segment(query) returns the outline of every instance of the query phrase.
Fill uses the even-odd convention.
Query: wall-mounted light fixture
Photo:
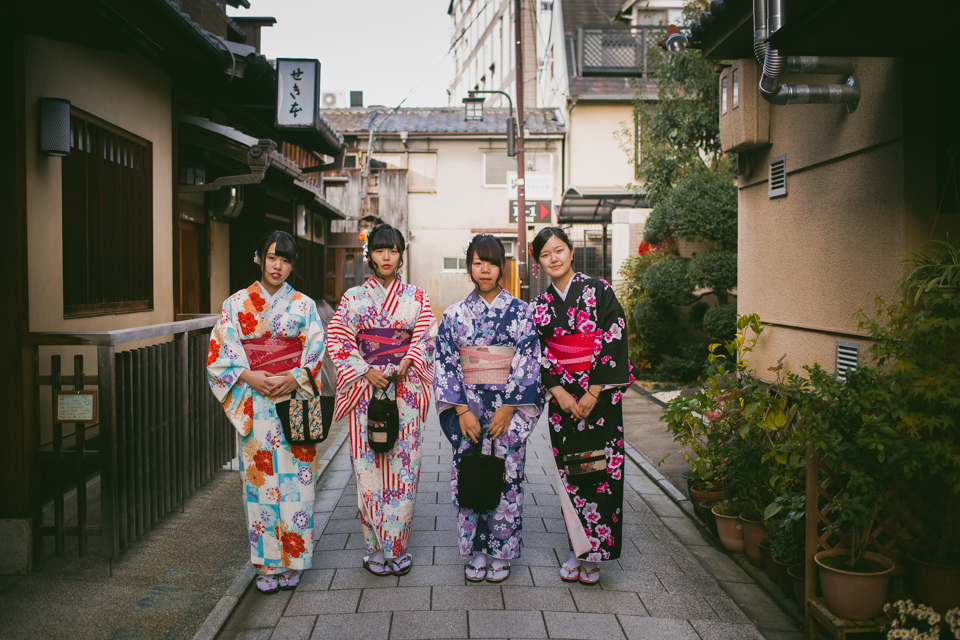
[[[40,98],[38,102],[39,120],[39,153],[54,156],[66,156],[70,154],[70,110],[71,104],[69,100],[54,98]]]

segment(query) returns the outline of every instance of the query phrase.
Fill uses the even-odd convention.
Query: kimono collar
[[[477,304],[478,301],[483,303],[488,311],[492,309],[499,309],[504,308],[508,305],[510,300],[513,296],[506,289],[502,289],[494,299],[492,303],[488,303],[475,289],[467,296],[466,301],[471,305]]]
[[[383,291],[384,295],[389,295],[398,289],[402,284],[399,278],[394,278],[389,287],[384,287],[377,278],[370,276],[366,283],[371,289]]]
[[[578,280],[579,272],[575,272],[568,281],[566,288],[562,291],[557,287],[555,283],[551,283],[551,285],[565,303],[566,297],[570,290],[573,283]]]

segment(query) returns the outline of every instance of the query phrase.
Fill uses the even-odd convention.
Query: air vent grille
[[[787,195],[786,184],[785,155],[781,155],[770,160],[769,167],[769,197],[772,198]]]
[[[859,353],[860,345],[855,342],[836,340],[836,369],[837,377],[842,380],[846,380],[846,374],[849,370],[854,369],[859,365]]]

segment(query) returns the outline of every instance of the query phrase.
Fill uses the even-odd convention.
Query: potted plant
[[[937,291],[945,297],[952,298],[957,296],[960,291],[960,250],[951,243],[948,236],[946,241],[933,242],[926,250],[906,252],[903,265],[911,269],[899,282],[895,293],[904,288],[907,299],[914,294],[914,304],[918,304],[924,293]]]
[[[860,327],[867,330],[873,340],[870,352],[877,365],[890,377],[892,392],[901,406],[895,428],[902,436],[925,444],[931,450],[932,462],[927,468],[929,489],[926,493],[936,501],[935,516],[927,519],[934,532],[927,546],[911,550],[909,557],[918,598],[941,612],[960,607],[960,549],[956,545],[958,498],[960,491],[960,346],[960,299],[932,295],[924,297],[920,306],[911,306],[907,300],[890,304],[878,299],[875,318],[860,314]]]
[[[742,523],[738,515],[741,509],[738,501],[727,499],[713,507],[712,512],[716,519],[716,524],[721,543],[729,552],[742,553],[745,549],[745,541]]]
[[[892,381],[879,370],[866,366],[848,370],[845,382],[817,365],[805,367],[810,380],[789,373],[790,382],[802,391],[797,397],[806,433],[816,452],[828,465],[841,487],[827,515],[834,520],[830,529],[838,535],[844,547],[822,551],[815,556],[826,605],[834,615],[854,620],[871,619],[881,612],[894,562],[885,556],[869,551],[877,517],[886,495],[901,481],[919,477],[932,462],[931,449],[918,439],[905,437],[894,429],[901,406],[892,388]]]
[[[804,561],[805,541],[804,533],[805,519],[805,495],[798,491],[778,496],[766,510],[764,515],[770,536],[769,544],[777,582],[786,597],[793,597],[792,579],[788,574],[789,567]]]
[[[949,638],[960,639],[960,607],[948,611],[942,616],[930,607],[923,604],[915,604],[910,600],[900,600],[884,605],[883,609],[891,621],[886,636],[887,640],[893,640],[907,638],[919,640],[933,640]]]

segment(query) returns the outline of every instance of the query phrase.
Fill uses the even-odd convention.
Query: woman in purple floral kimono
[[[558,227],[547,227],[539,232],[533,242],[533,255],[551,278],[552,286],[531,303],[543,351],[541,377],[549,399],[549,424],[559,483],[558,490],[572,553],[559,571],[563,580],[594,584],[599,580],[599,562],[618,559],[621,548],[623,489],[623,422],[621,401],[624,388],[633,381],[628,355],[624,314],[611,286],[602,279],[588,277],[572,269],[574,250],[565,232]]]
[[[501,582],[509,576],[509,560],[520,556],[521,545],[525,444],[541,413],[543,400],[540,390],[540,347],[529,307],[498,285],[505,261],[503,244],[495,236],[478,234],[467,246],[467,261],[475,290],[464,300],[446,309],[438,333],[434,385],[441,426],[455,449],[451,473],[453,502],[458,514],[459,551],[462,557],[470,558],[465,568],[466,578],[471,581]],[[505,476],[499,504],[492,512],[480,513],[460,505],[458,499],[458,470],[463,453],[475,448],[505,459]]]

